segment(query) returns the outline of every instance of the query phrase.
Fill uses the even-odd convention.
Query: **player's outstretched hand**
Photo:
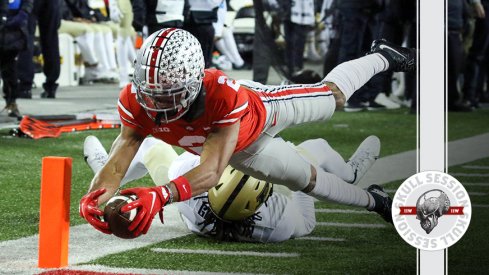
[[[98,208],[98,198],[107,191],[103,188],[91,192],[84,195],[80,201],[79,210],[80,216],[84,218],[90,224],[96,229],[106,234],[113,234],[110,230],[107,222],[103,222],[102,219],[104,212]]]
[[[157,186],[155,187],[142,187],[125,189],[119,193],[123,195],[136,195],[137,199],[121,208],[121,212],[127,212],[137,208],[138,210],[136,216],[129,226],[129,231],[134,231],[135,236],[139,236],[141,234],[146,234],[150,227],[153,219],[156,213],[160,212],[160,218],[163,223],[162,216],[163,206],[167,203],[170,197],[169,192],[166,186]]]

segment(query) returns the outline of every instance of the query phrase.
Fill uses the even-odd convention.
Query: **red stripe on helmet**
[[[170,28],[165,30],[156,37],[158,37],[154,44],[153,43],[153,47],[157,47],[153,51],[151,55],[149,66],[148,83],[155,83],[155,81],[154,76],[157,65],[157,61],[163,50],[158,47],[162,46],[165,41],[165,40],[169,38],[169,34],[175,30],[177,29],[175,28]]]

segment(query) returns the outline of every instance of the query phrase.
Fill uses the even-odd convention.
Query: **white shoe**
[[[323,60],[322,56],[320,56],[316,49],[312,46],[308,46],[306,51],[305,51],[306,53],[304,58],[311,61],[316,62],[321,61]]]
[[[96,136],[89,135],[91,136],[87,136],[84,142],[84,158],[86,162],[95,174],[96,173],[101,170],[103,166],[104,166],[108,159],[108,155],[105,149]]]
[[[393,101],[384,94],[386,93],[379,93],[375,99],[374,101],[379,104],[383,105],[388,109],[397,109],[401,107],[401,105]]]
[[[409,99],[402,99],[402,97],[399,97],[393,94],[392,93],[389,97],[390,100],[397,103],[402,106],[405,107],[411,107],[411,100]]]
[[[106,73],[105,73],[103,68],[99,65],[95,66],[89,67],[85,67],[85,72],[83,77],[84,81],[88,81],[86,82],[97,80],[106,77]]]
[[[356,185],[365,174],[372,166],[379,157],[380,151],[380,139],[376,136],[373,135],[366,138],[359,146],[355,152],[347,163],[352,167],[354,175],[354,179],[349,183]]]

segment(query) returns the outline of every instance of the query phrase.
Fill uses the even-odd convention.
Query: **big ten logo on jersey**
[[[221,84],[225,84],[234,90],[234,91],[238,92],[240,86],[235,80],[229,79],[225,76],[220,76],[218,79],[218,83]]]
[[[154,132],[152,133],[158,133],[165,132],[167,133],[172,131],[167,127],[153,127],[152,131]]]

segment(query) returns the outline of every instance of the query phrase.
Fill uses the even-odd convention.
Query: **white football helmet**
[[[147,38],[138,52],[135,62],[135,68],[133,81],[133,85],[136,90],[138,103],[145,109],[147,114],[158,124],[171,122],[180,118],[188,111],[190,106],[197,97],[201,88],[204,71],[204,59],[200,43],[193,35],[184,30],[173,28],[165,28],[154,33]]]

